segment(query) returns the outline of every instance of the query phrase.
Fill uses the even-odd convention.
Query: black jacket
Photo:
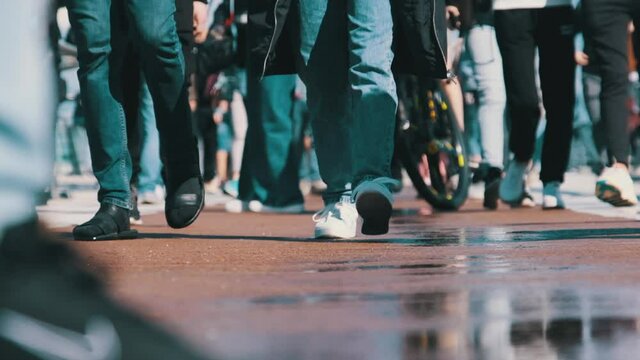
[[[411,73],[421,76],[435,78],[445,78],[449,75],[446,66],[446,25],[444,0],[392,0],[392,9],[394,21],[394,71],[401,73]],[[294,8],[297,4],[297,0],[261,0],[249,2],[249,47],[250,65],[258,74],[267,75],[296,73],[295,60],[299,53],[299,47],[293,35],[299,32],[298,12]]]

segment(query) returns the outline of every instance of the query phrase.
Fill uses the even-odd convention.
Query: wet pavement
[[[416,200],[409,191],[400,197],[390,234],[377,238],[360,237],[350,241],[320,241],[307,239],[312,232],[311,213],[321,205],[317,198],[310,198],[306,215],[225,214],[219,206],[208,207],[197,223],[188,229],[172,230],[166,227],[162,215],[144,216],[145,224],[138,227],[142,240],[73,243],[91,266],[107,274],[112,295],[173,330],[200,349],[223,359],[628,359],[640,356],[640,227],[636,221],[570,212],[533,209],[482,211],[477,201],[471,201],[462,211],[422,216],[424,203]],[[69,227],[60,231],[68,238]]]

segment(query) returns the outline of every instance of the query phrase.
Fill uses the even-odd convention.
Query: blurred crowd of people
[[[637,204],[632,179],[640,160],[637,156],[640,94],[635,53],[640,46],[632,21],[638,10],[633,2],[615,4],[594,0],[583,2],[566,0],[538,1],[451,0],[447,4],[447,68],[458,77],[442,80],[441,87],[465,129],[469,161],[474,171],[474,180],[485,184],[484,207],[495,210],[501,201],[512,206],[536,206],[527,186],[538,173],[544,185],[542,206],[546,209],[565,208],[560,189],[567,169],[588,169],[598,176],[596,196],[618,207]],[[184,41],[190,85],[189,96],[192,123],[199,140],[199,163],[206,193],[228,195],[227,210],[231,212],[253,211],[258,212],[295,213],[304,211],[304,195],[312,192],[324,195],[327,204],[338,202],[353,179],[327,180],[341,177],[319,164],[315,149],[325,142],[324,138],[340,136],[333,125],[331,136],[320,134],[319,144],[312,131],[323,131],[314,117],[342,117],[339,113],[320,114],[315,101],[308,107],[306,82],[295,74],[264,77],[251,67],[248,2],[240,0],[226,0],[196,5],[195,13],[200,22],[193,41]],[[157,129],[153,100],[143,72],[136,66],[124,66],[124,110],[127,127],[127,144],[132,160],[130,190],[120,189],[122,196],[105,200],[130,209],[130,220],[137,225],[142,221],[136,205],[161,203],[166,195],[160,151],[161,137]],[[58,23],[61,33],[61,71],[67,94],[60,106],[57,133],[58,172],[103,174],[101,170],[92,169],[84,128],[87,109],[73,74],[76,70],[76,39],[64,7],[59,10]],[[320,103],[330,102],[339,107],[342,100],[327,96],[338,91],[319,84]],[[140,63],[140,50],[129,42],[126,64]],[[327,146],[335,149],[337,143],[355,140],[335,138]],[[341,162],[327,158],[333,170]],[[313,74],[333,75],[320,69]],[[344,169],[335,173],[350,173]]]
[[[543,185],[543,209],[564,209],[561,188],[567,168],[586,166],[597,175],[595,196],[615,206],[635,206],[637,201],[632,178],[639,163],[640,92],[637,56],[640,46],[640,2],[633,0],[467,0],[390,1],[386,0],[210,0],[111,0],[67,0],[54,4],[52,12],[38,0],[3,1],[0,10],[0,148],[0,337],[18,359],[25,350],[55,358],[89,358],[84,348],[51,345],[44,336],[29,343],[7,331],[9,323],[37,329],[45,320],[89,335],[98,332],[105,358],[199,358],[166,335],[111,303],[64,245],[53,242],[40,230],[34,208],[44,187],[55,195],[59,190],[52,175],[52,126],[46,122],[55,115],[56,173],[92,174],[98,179],[100,208],[90,220],[73,228],[76,241],[137,238],[133,225],[142,221],[137,204],[163,202],[167,224],[181,229],[195,222],[204,205],[205,192],[229,195],[228,212],[303,213],[305,192],[322,193],[324,208],[314,215],[316,238],[355,238],[358,216],[365,235],[387,234],[399,175],[391,173],[398,102],[394,73],[407,72],[423,77],[442,79],[440,85],[465,132],[476,179],[485,183],[484,206],[494,210],[500,201],[513,206],[534,206],[526,178],[538,171]],[[38,301],[45,296],[53,305],[47,309]],[[38,286],[18,286],[26,279]],[[64,304],[82,304],[72,311]]]

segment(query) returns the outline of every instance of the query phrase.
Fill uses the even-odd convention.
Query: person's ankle
[[[628,172],[629,170],[627,164],[620,162],[614,162],[611,166],[611,168],[622,169]]]

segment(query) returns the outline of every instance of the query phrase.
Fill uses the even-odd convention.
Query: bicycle
[[[397,114],[396,151],[401,162],[419,195],[435,208],[441,210],[457,210],[466,201],[471,181],[471,171],[469,167],[463,131],[435,80],[422,80],[410,75],[399,75],[396,79],[398,90],[399,105]]]

